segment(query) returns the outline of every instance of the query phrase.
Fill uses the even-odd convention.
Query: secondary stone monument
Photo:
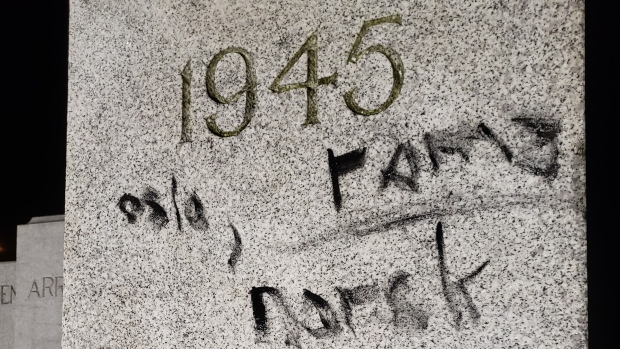
[[[17,261],[0,263],[0,348],[5,349],[50,349],[61,348],[61,336],[62,304],[64,284],[63,279],[63,244],[64,224],[63,216],[34,217],[28,224],[17,226]]]
[[[272,1],[133,1],[73,0],[71,4],[63,348],[457,348],[585,348],[587,330],[584,135],[584,47],[583,0],[481,1]]]
[[[15,285],[15,262],[1,262],[0,265],[0,340],[8,349],[13,349],[14,327],[14,312],[13,299],[16,295]]]

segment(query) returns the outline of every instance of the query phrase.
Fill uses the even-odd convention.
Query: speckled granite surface
[[[584,135],[583,2],[566,0],[494,1],[124,1],[71,1],[63,340],[63,348],[543,348],[585,348],[587,332]],[[299,59],[277,83],[273,83],[302,46]],[[221,130],[239,134],[229,137],[217,136]]]

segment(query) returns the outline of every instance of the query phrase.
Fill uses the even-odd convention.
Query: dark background
[[[2,184],[0,230],[0,261],[15,260],[16,225],[27,223],[32,217],[64,213],[64,194],[67,94],[68,48],[68,15],[69,5],[67,0],[54,1],[30,0],[0,5],[2,17],[2,55],[3,65],[1,77],[3,82],[2,93],[3,104],[1,160]]]
[[[4,62],[2,76],[3,86],[2,154],[2,193],[0,199],[3,203],[0,221],[0,262],[15,260],[16,225],[27,223],[31,217],[64,213],[64,183],[65,173],[68,51],[68,1],[33,0],[2,6],[2,58]],[[610,223],[614,208],[610,185],[617,176],[612,169],[618,157],[612,153],[611,143],[613,119],[617,118],[611,107],[612,96],[617,99],[617,89],[611,87],[616,80],[617,57],[611,54],[618,47],[617,20],[618,9],[615,1],[586,1],[586,126],[588,253],[589,334],[590,348],[611,348],[612,313],[617,306],[614,302],[616,295],[610,281],[617,279],[618,272],[612,267],[611,260],[613,244],[608,239],[619,232]]]

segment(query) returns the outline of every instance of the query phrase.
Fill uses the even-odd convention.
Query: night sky
[[[0,261],[15,260],[16,225],[27,223],[31,217],[64,213],[65,142],[66,132],[68,48],[68,1],[38,1],[17,1],[10,5],[2,5],[2,62],[3,99],[2,108],[2,180],[3,184],[2,207],[0,223]]]
[[[2,204],[0,227],[0,262],[15,260],[16,225],[27,223],[31,217],[64,213],[64,184],[65,176],[68,46],[68,0],[31,0],[2,5],[2,70],[2,148]],[[618,275],[611,263],[612,245],[608,239],[617,234],[617,226],[610,223],[617,205],[609,184],[617,182],[617,172],[612,169],[618,157],[610,144],[615,139],[617,112],[610,104],[617,99],[616,79],[618,60],[611,53],[617,46],[617,19],[610,17],[617,14],[616,2],[586,1],[586,132],[587,184],[589,332],[590,348],[608,348],[611,338],[611,303],[615,303],[611,283]]]

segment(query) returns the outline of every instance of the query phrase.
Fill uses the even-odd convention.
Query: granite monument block
[[[71,1],[63,334],[63,348],[535,348],[585,348],[587,332],[584,135],[584,1],[561,0],[395,1],[201,1],[197,0],[133,1],[75,0]]]

